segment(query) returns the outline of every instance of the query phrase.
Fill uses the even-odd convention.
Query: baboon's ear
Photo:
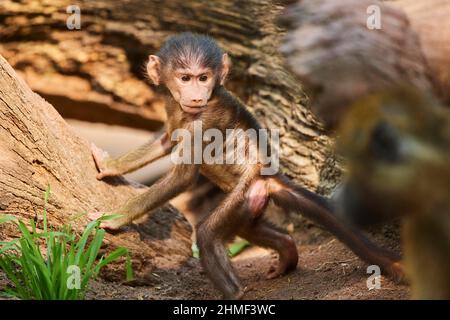
[[[160,59],[159,57],[154,55],[149,55],[149,60],[147,64],[147,71],[148,75],[155,85],[159,85],[161,81],[161,64]]]
[[[220,77],[220,84],[223,85],[230,70],[231,66],[231,61],[227,53],[224,53],[222,57],[222,69]]]

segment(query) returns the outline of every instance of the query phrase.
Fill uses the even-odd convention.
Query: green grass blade
[[[76,247],[77,253],[75,261],[75,264],[79,264],[80,260],[85,248],[88,238],[92,232],[97,226],[98,228],[99,222],[97,221],[91,221],[87,226],[83,233],[82,237],[81,238],[77,244],[77,249]]]
[[[105,215],[97,219],[97,221],[104,221],[113,220],[123,217],[123,214],[112,214],[108,215]]]
[[[250,245],[250,244],[248,241],[244,240],[236,242],[235,242],[229,246],[228,251],[228,255],[231,257],[233,257],[237,255],[243,251],[246,247]]]
[[[44,206],[43,223],[43,230],[45,234],[47,231],[47,206],[51,191],[50,185],[48,185],[48,187],[44,194]]]
[[[0,224],[11,222],[16,222],[17,220],[17,218],[13,216],[9,215],[0,214]]]
[[[102,268],[108,264],[112,262],[120,257],[127,255],[128,251],[126,248],[121,247],[119,248],[118,248],[112,252],[107,256],[100,262],[98,264],[95,269],[97,274],[100,270]]]
[[[132,267],[131,255],[127,252],[126,269],[126,281],[130,281],[134,279],[134,275]]]
[[[21,220],[9,215],[0,215],[0,224],[10,222],[15,224],[20,232],[20,237],[9,241],[0,241],[0,267],[14,286],[7,288],[0,295],[14,296],[23,299],[83,299],[90,279],[95,278],[103,267],[122,256],[126,256],[126,270],[127,280],[133,279],[133,272],[130,257],[126,248],[118,248],[107,256],[97,259],[105,234],[104,230],[99,228],[100,221],[116,219],[122,215],[118,214],[108,215],[89,223],[79,238],[69,225],[65,225],[57,231],[50,231],[47,218],[47,206],[51,191],[49,186],[44,195],[43,231],[38,233],[36,223],[31,219],[29,227]],[[80,289],[69,289],[68,281],[72,275],[67,272],[72,264],[80,267]]]

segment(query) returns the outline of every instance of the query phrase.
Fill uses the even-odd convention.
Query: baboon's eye
[[[183,82],[187,82],[190,81],[191,77],[187,75],[183,75],[181,78],[181,79]]]
[[[392,162],[396,162],[402,160],[401,147],[401,138],[396,128],[395,128],[387,123],[383,122],[377,125],[372,132],[370,147],[373,155],[377,158],[385,161]]]
[[[201,75],[199,79],[202,83],[203,82],[207,81],[208,77],[205,75]]]

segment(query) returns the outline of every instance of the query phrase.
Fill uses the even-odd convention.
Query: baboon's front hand
[[[122,225],[118,220],[120,219],[115,219],[117,220],[106,220],[101,222],[100,227],[101,228],[111,230],[118,230]],[[100,218],[105,215],[108,215],[108,213],[104,212],[90,212],[92,213],[88,213],[88,218],[91,220],[96,220]]]
[[[91,143],[91,151],[97,168],[99,172],[96,177],[99,181],[105,177],[110,176],[114,176],[115,174],[111,168],[108,168],[107,163],[108,158],[109,160],[109,154],[105,151],[99,148],[93,143]]]

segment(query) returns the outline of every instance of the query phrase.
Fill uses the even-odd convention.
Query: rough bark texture
[[[0,214],[11,214],[27,220],[37,217],[41,222],[44,202],[43,195],[49,184],[52,191],[48,207],[48,221],[54,227],[70,222],[76,230],[81,230],[87,223],[86,216],[72,220],[81,213],[90,211],[111,210],[119,205],[129,197],[144,191],[145,187],[132,184],[121,178],[109,179],[108,183],[95,180],[96,170],[90,151],[88,142],[78,138],[53,107],[32,91],[16,74],[4,59],[0,55]],[[169,261],[182,261],[189,256],[190,250],[189,236],[190,232],[188,225],[173,207],[165,207],[151,215],[148,221],[139,225],[133,225],[127,228],[127,232],[107,236],[110,247],[123,246],[130,248],[134,256],[135,270],[139,271],[147,268],[162,267]],[[0,225],[0,240],[17,235],[17,229],[12,225]]]
[[[191,1],[178,0],[78,1],[81,11],[81,30],[68,30],[66,26],[66,6],[73,4],[70,0],[20,1],[3,0],[0,6],[0,51],[14,67],[22,73],[31,87],[51,102],[65,116],[79,118],[91,121],[101,121],[151,129],[156,129],[163,119],[161,100],[145,82],[142,67],[148,55],[156,51],[168,35],[182,31],[195,31],[209,34],[218,40],[220,44],[231,56],[233,63],[232,75],[227,86],[246,103],[265,127],[281,129],[282,164],[286,173],[308,187],[325,192],[330,190],[339,178],[339,171],[336,167],[334,158],[329,156],[329,138],[324,135],[317,122],[305,106],[308,100],[298,82],[283,65],[283,59],[277,51],[283,32],[274,22],[284,6],[284,1],[253,0],[245,1],[231,0],[209,1],[205,0]]]

